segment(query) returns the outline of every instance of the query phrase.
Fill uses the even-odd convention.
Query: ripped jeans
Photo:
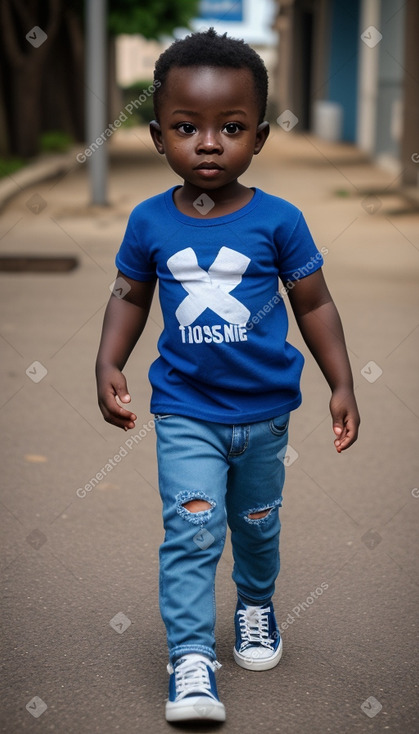
[[[271,600],[280,566],[279,555],[280,522],[278,509],[282,503],[282,491],[285,473],[283,459],[287,446],[289,413],[270,420],[246,425],[225,425],[175,415],[159,416],[156,422],[159,486],[163,504],[164,540],[160,548],[160,610],[166,629],[171,663],[185,653],[200,653],[215,660],[215,573],[225,542],[227,523],[230,528],[234,562],[233,577],[239,596],[244,603],[261,605]],[[184,505],[193,500],[205,500],[208,508],[192,513]],[[249,515],[259,514],[254,520]]]

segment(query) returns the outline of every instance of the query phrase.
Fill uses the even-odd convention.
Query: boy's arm
[[[118,404],[118,400],[127,404],[131,400],[122,370],[145,326],[150,309],[156,281],[146,282],[139,282],[131,279],[118,271],[118,277],[122,278],[131,287],[122,299],[112,294],[108,303],[105,313],[101,339],[96,364],[96,375],[99,407],[106,421],[112,424],[127,430],[135,427],[136,415]]]
[[[343,329],[339,315],[325,282],[322,270],[318,271],[294,283],[288,294],[293,311],[302,336],[318,364],[332,391],[330,406],[334,432],[337,437],[334,442],[336,448],[339,453],[354,443],[357,438],[360,419],[353,390],[353,378],[345,343]]]

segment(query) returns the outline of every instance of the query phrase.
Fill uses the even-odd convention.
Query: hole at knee
[[[179,493],[176,497],[177,513],[185,520],[192,523],[201,525],[209,521],[216,506],[216,502],[207,494],[200,490],[186,490]]]
[[[271,512],[272,508],[268,508],[266,509],[261,511],[249,513],[248,518],[251,520],[261,519],[267,517],[267,515]]]
[[[275,517],[277,508],[281,507],[282,498],[277,498],[267,505],[263,505],[258,507],[249,508],[246,512],[241,513],[241,517],[246,522],[252,525],[260,525],[271,522]]]
[[[212,509],[212,505],[208,501],[201,499],[193,499],[186,502],[182,503],[182,506],[188,511],[192,513],[196,513],[201,512]]]

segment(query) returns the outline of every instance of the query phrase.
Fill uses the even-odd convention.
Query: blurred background
[[[0,167],[1,531],[0,585],[3,635],[0,728],[6,734],[33,732],[101,734],[173,731],[163,719],[167,686],[165,634],[158,610],[158,551],[162,530],[148,370],[156,355],[163,322],[157,296],[141,339],[124,369],[139,422],[127,435],[104,422],[97,406],[94,367],[104,312],[116,274],[114,259],[134,205],[181,182],[150,142],[153,68],[158,55],[176,38],[210,26],[249,42],[264,59],[270,74],[269,106],[270,137],[241,180],[292,202],[302,210],[318,247],[325,253],[324,273],[343,321],[362,421],[358,442],[345,454],[336,455],[328,406],[330,391],[290,316],[289,339],[307,358],[302,379],[303,405],[292,415],[281,531],[281,570],[274,603],[284,640],[284,655],[278,668],[261,675],[239,670],[232,659],[235,595],[229,539],[217,571],[217,624],[218,688],[227,710],[226,734],[262,732],[301,734],[385,732],[415,734],[419,729],[417,697],[417,654],[419,478],[419,287],[419,3],[415,0],[107,0],[0,0]]]
[[[109,0],[107,7],[97,0],[90,5],[93,16],[105,12],[106,76],[107,101],[105,115],[108,123],[118,117],[122,108],[152,82],[155,59],[173,39],[210,25],[252,44],[264,59],[270,74],[269,119],[273,122],[284,110],[290,110],[298,120],[298,131],[313,131],[320,136],[355,144],[380,163],[399,173],[404,184],[418,186],[418,167],[411,159],[419,125],[419,105],[416,76],[419,65],[417,37],[419,5],[413,0],[353,0],[346,2],[334,0],[177,0],[171,3],[133,0]],[[86,140],[86,3],[55,0],[48,2],[5,0],[1,3],[0,152],[3,175],[41,151],[65,149],[69,144]],[[152,102],[151,97],[129,115],[122,125],[130,126],[148,123],[152,116]],[[32,28],[40,28],[40,36],[31,39]]]

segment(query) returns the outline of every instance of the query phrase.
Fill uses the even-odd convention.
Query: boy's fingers
[[[122,406],[118,397],[111,388],[104,398],[102,404],[104,417],[106,421],[118,426],[122,428],[126,426],[132,429],[135,425],[135,420],[137,420],[137,416],[131,411]]]
[[[129,394],[125,377],[121,371],[115,368],[110,370],[105,370],[99,373],[98,382],[98,395],[100,408],[105,421],[120,428],[127,430],[134,428],[137,417],[131,410],[127,409],[127,404],[132,400]]]
[[[330,405],[330,409],[333,422],[333,430],[336,437],[334,441],[335,448],[339,453],[350,446],[356,441],[358,434],[358,429],[360,421],[357,407],[354,395],[346,391],[342,392],[337,391],[332,394]]]
[[[115,397],[119,399],[122,403],[127,403],[131,401],[131,397],[128,392],[126,388],[122,389],[117,389]]]
[[[124,375],[120,373],[117,380],[116,379],[113,386],[115,391],[116,397],[124,403],[127,403],[131,401],[131,398],[129,394],[126,381]]]
[[[336,439],[334,440],[334,444],[338,451],[345,436],[346,432],[345,428],[341,421],[335,419],[333,425],[333,431],[336,435]]]
[[[105,405],[104,408],[103,413],[105,421],[123,429],[127,430],[131,429],[135,427],[135,421],[138,417],[134,414],[126,411],[122,411],[118,413],[113,410],[109,410]],[[123,412],[124,415],[120,414]]]
[[[336,448],[339,453],[344,450],[350,447],[355,441],[357,437],[357,430],[355,421],[349,418],[346,423],[342,431],[338,435],[334,442]]]
[[[123,419],[127,419],[132,422],[136,420],[137,416],[131,411],[124,408],[120,406],[117,400],[114,400],[113,409],[109,412],[116,417]],[[115,402],[117,407],[115,409]]]
[[[132,411],[129,410],[124,403],[127,403],[131,401],[131,397],[127,394],[122,397],[117,394],[113,395],[114,402],[119,407],[117,412],[121,415],[133,415]]]
[[[136,420],[136,415],[125,407],[127,403],[131,402],[131,397],[128,391],[126,382],[124,377],[121,372],[119,381],[113,385],[112,397],[113,399],[113,409],[116,403],[117,408],[113,411],[115,415],[119,415],[120,417],[129,418],[131,422]]]

